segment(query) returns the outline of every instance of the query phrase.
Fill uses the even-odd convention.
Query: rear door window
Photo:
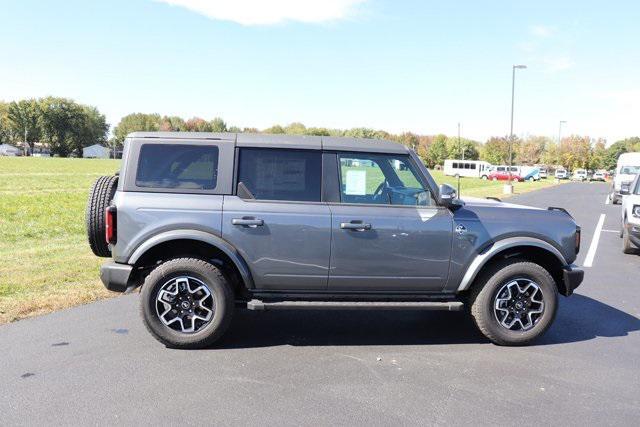
[[[251,148],[240,149],[240,155],[238,173],[238,183],[242,183],[257,200],[265,200],[321,202],[322,157],[321,152],[316,150],[261,149]]]
[[[137,170],[135,185],[142,188],[173,189],[213,190],[217,184],[219,149],[215,146],[210,146],[167,144],[144,144],[141,148]]]

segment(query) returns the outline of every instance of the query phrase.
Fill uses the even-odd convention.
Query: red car
[[[491,172],[488,177],[490,179],[494,181],[501,180],[509,180],[509,166],[496,166]],[[511,179],[514,181],[524,181],[524,179],[521,175],[519,167],[515,166],[511,166]]]

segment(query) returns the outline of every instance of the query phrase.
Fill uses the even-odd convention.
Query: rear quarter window
[[[215,188],[217,184],[219,150],[216,146],[144,144],[141,148],[136,175],[135,186],[143,188],[172,189],[211,190]]]

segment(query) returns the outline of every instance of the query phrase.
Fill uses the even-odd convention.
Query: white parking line
[[[614,233],[620,233],[620,230],[615,230],[605,229],[600,230],[603,232]]]
[[[591,243],[584,262],[584,267],[592,267],[593,263],[596,253],[599,241],[603,226],[606,214],[601,214],[598,221]]]
[[[606,205],[610,204],[610,195],[608,194],[606,198],[605,205]]]

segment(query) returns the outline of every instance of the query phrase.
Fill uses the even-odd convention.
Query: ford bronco
[[[500,202],[496,199],[460,199],[449,185],[438,186],[414,150],[390,141],[347,138],[254,134],[174,133],[131,133],[126,140],[120,173],[99,178],[92,188],[87,209],[87,227],[90,246],[96,255],[113,259],[101,266],[101,280],[110,291],[127,292],[140,288],[140,310],[145,325],[156,339],[173,348],[197,348],[210,346],[224,334],[236,310],[334,310],[341,309],[392,310],[468,310],[482,334],[498,345],[523,345],[537,338],[549,328],[557,312],[558,294],[569,296],[583,279],[583,271],[573,265],[580,246],[580,229],[568,212],[560,208],[539,209]]]

